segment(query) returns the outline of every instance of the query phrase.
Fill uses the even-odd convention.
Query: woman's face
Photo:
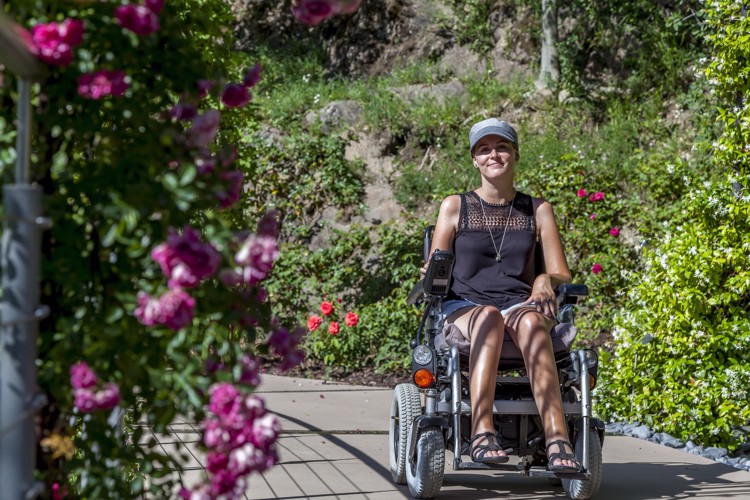
[[[512,143],[502,137],[490,135],[483,138],[476,144],[472,155],[474,166],[478,168],[483,175],[489,178],[493,178],[505,174],[512,173],[518,157],[517,151]]]

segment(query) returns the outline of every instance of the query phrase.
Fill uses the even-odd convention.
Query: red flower
[[[610,229],[609,234],[614,237],[618,237],[620,233],[620,229],[617,227],[612,227],[614,228]]]
[[[603,268],[599,263],[595,263],[592,267],[591,272],[594,274],[599,274],[601,271],[602,273]]]
[[[595,220],[597,218],[597,214],[596,213],[592,213],[589,217],[590,220]]]
[[[314,331],[320,326],[322,322],[322,318],[321,317],[316,315],[313,315],[308,318],[307,325],[309,331]]]
[[[580,197],[584,197],[587,195],[587,191],[584,189],[579,189],[577,192],[577,196]]]
[[[331,322],[328,328],[329,333],[332,335],[336,335],[339,333],[340,329],[339,323],[334,321],[335,322]]]
[[[603,200],[605,196],[603,192],[599,191],[599,192],[594,193],[589,196],[589,200],[593,202],[599,201]]]
[[[357,325],[359,320],[358,316],[356,313],[349,311],[346,315],[345,320],[345,324],[350,327],[353,327]]]
[[[323,301],[320,307],[321,311],[324,316],[329,316],[333,311],[333,305],[331,302],[325,301]]]

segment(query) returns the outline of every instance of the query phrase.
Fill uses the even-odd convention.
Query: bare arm
[[[553,316],[557,313],[557,306],[554,289],[561,284],[570,282],[572,278],[566,261],[559,230],[551,203],[543,201],[536,210],[536,218],[540,233],[541,248],[546,272],[537,276],[534,282],[529,300],[535,302],[540,310],[546,314]]]
[[[432,243],[429,255],[431,257],[435,250],[451,250],[453,246],[453,242],[456,234],[460,209],[460,197],[457,195],[451,195],[444,199],[441,205],[432,238]],[[424,264],[421,270],[423,276],[426,272],[429,261]]]

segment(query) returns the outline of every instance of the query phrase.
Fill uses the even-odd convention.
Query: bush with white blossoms
[[[747,318],[750,295],[750,159],[747,146],[750,141],[750,109],[747,99],[750,94],[750,47],[745,41],[750,35],[750,17],[742,2],[720,0],[704,4],[712,56],[705,64],[705,75],[720,109],[721,135],[711,147],[716,164],[726,166],[731,173],[723,182],[705,182],[688,192],[686,203],[687,219],[661,242],[646,252],[646,274],[635,275],[626,306],[616,318],[614,357],[606,359],[601,371],[601,413],[608,419],[644,422],[656,430],[711,446],[734,447],[748,439],[739,429],[750,421],[747,388],[750,384],[750,325]]]

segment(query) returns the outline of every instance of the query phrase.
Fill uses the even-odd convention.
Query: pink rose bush
[[[208,450],[207,463],[208,481],[191,489],[183,488],[179,494],[183,499],[208,498],[240,499],[244,496],[247,486],[247,476],[254,472],[262,473],[278,462],[276,444],[281,428],[277,417],[267,412],[263,400],[253,394],[244,394],[235,386],[229,383],[217,383],[209,389],[210,397],[207,411],[209,415],[203,423],[203,443]]]
[[[72,19],[67,19],[59,23],[55,22],[39,24],[32,28],[31,38],[37,50],[36,55],[42,62],[57,66],[67,66],[73,61],[73,48],[82,43],[84,31],[83,21]]]
[[[70,367],[70,383],[73,391],[74,403],[74,407],[83,413],[89,413],[99,410],[108,410],[113,408],[118,405],[121,399],[120,391],[118,385],[113,383],[109,383],[99,386],[99,381],[94,371],[84,362],[78,362]]]
[[[116,70],[100,70],[93,73],[87,73],[80,76],[78,80],[78,94],[85,98],[96,100],[109,96],[118,97],[124,95],[127,90],[130,86],[126,80],[127,76],[122,71]]]

